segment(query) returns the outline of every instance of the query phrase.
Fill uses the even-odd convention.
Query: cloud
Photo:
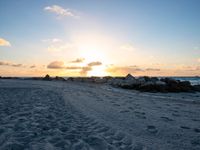
[[[98,66],[102,65],[102,63],[98,61],[94,62],[92,62],[88,64],[88,66],[93,67],[94,66]]]
[[[47,68],[52,69],[64,69],[65,68],[64,63],[63,61],[54,61],[50,63],[47,67]]]
[[[62,42],[62,39],[56,38],[52,38],[54,39],[45,39],[41,41],[43,42],[47,42],[50,43],[48,42],[53,43],[57,43]]]
[[[64,68],[66,69],[73,70],[82,69],[82,67],[76,66],[68,66]]]
[[[110,73],[115,73],[126,74],[130,73],[143,72],[144,70],[136,66],[113,66],[109,67],[105,70]]]
[[[20,64],[13,64],[10,66],[17,67],[22,67],[24,65]]]
[[[75,48],[75,46],[71,43],[64,43],[66,44],[62,44],[56,45],[58,44],[52,45],[51,44],[48,48],[48,51],[54,52],[58,52],[67,50],[71,50]]]
[[[61,16],[64,17],[64,16],[77,18],[78,16],[73,13],[75,12],[71,12],[73,11],[69,9],[65,9],[60,6],[56,5],[51,5],[53,6],[48,6],[44,8],[44,10],[49,12],[54,13],[61,17]]]
[[[145,71],[160,71],[160,69],[156,68],[149,68],[145,69]]]
[[[120,47],[121,50],[130,51],[134,51],[134,46],[133,48],[132,44],[125,44]]]
[[[32,65],[32,66],[29,67],[31,68],[36,68],[36,65]]]
[[[2,38],[0,38],[0,46],[11,46],[10,42]]]
[[[86,59],[82,58],[78,58],[75,60],[71,61],[71,63],[81,63]]]
[[[93,67],[102,65],[102,63],[98,61],[88,63],[86,66],[66,66],[64,62],[62,61],[54,61],[50,63],[47,66],[48,69],[60,69],[73,70],[77,70],[80,74],[81,75],[85,75],[83,76],[87,75],[87,73],[93,69]],[[82,62],[83,60],[83,58],[80,59],[80,58],[77,59],[73,61],[76,62]]]
[[[4,61],[0,61],[0,66],[5,66],[18,67],[22,67],[24,65],[22,64],[18,64],[10,62]]]
[[[92,69],[92,67],[88,66],[84,67],[82,67],[82,70],[80,72],[81,75],[87,75],[88,71],[91,71]]]
[[[199,58],[197,60],[200,64],[200,58]]]

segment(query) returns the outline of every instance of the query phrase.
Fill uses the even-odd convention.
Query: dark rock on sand
[[[200,92],[200,85],[193,85],[193,90],[199,92]]]
[[[182,81],[176,80],[169,78],[165,78],[160,80],[166,83],[166,87],[168,92],[190,92],[192,91],[192,87],[190,82],[188,81]]]
[[[157,77],[147,77],[149,76],[140,77],[137,79],[132,76],[133,75],[128,74],[125,78],[126,79],[121,79],[115,78],[112,80],[111,85],[127,89],[133,89],[146,92],[185,92],[200,91],[200,86],[192,86],[190,82],[188,81],[183,81],[175,80],[171,78],[163,78],[159,80]]]
[[[43,79],[43,80],[50,81],[53,79],[47,74]]]
[[[56,76],[54,79],[54,80],[59,81],[67,81],[62,77]]]
[[[166,86],[165,82],[160,81],[152,82],[154,81],[149,81],[139,86],[138,90],[148,92],[167,92]]]

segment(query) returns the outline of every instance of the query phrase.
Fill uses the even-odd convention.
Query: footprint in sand
[[[182,115],[176,113],[172,113],[172,116],[179,117]]]
[[[121,110],[120,113],[127,113],[131,111],[128,110]]]
[[[200,146],[200,136],[197,137],[191,140],[191,144],[194,146]]]
[[[194,128],[194,132],[199,133],[200,133],[200,128]]]
[[[200,122],[200,119],[195,119],[197,118],[193,119],[191,119],[193,120],[191,121]]]
[[[161,116],[163,117],[160,117],[163,121],[168,122],[175,121],[172,119],[167,117]]]
[[[185,129],[192,129],[190,127],[184,126],[180,126],[180,128]]]
[[[157,133],[158,131],[155,126],[151,125],[148,125],[147,127],[147,131],[151,133]]]
[[[134,111],[136,117],[140,119],[146,119],[145,113],[144,112]]]
[[[113,106],[118,106],[119,108],[120,104],[113,104]]]

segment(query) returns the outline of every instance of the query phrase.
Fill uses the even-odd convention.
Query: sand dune
[[[149,150],[160,149],[167,150],[171,149],[176,150],[195,150],[200,149],[200,106],[199,93],[160,94],[144,93],[113,88],[107,85],[99,85],[83,83],[36,81],[4,80],[0,80],[0,149],[4,150],[11,149],[17,150],[26,149],[31,149],[35,150],[42,149],[46,150],[57,149],[88,150],[112,150],[116,149],[129,150]]]

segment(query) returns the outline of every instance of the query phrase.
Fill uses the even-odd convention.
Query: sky
[[[101,0],[20,0],[16,1],[10,0],[0,0],[0,76],[43,76],[48,74],[55,76],[123,76],[129,73],[136,76],[200,76],[200,0]]]

